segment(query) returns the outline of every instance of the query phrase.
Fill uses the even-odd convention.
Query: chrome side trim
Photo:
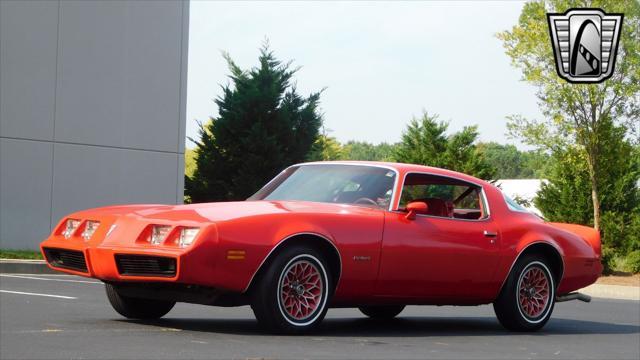
[[[481,186],[481,194],[483,205],[486,211],[486,215],[485,219],[489,219],[491,217],[491,213],[489,204],[484,187]]]
[[[313,232],[300,232],[298,233],[292,234],[280,240],[269,252],[264,258],[254,272],[245,288],[242,292],[243,294],[248,290],[252,283],[256,275],[260,270],[266,261],[277,248],[287,240],[293,237],[301,235],[310,235],[317,236],[324,239],[327,242],[332,245],[338,255],[340,276],[342,275],[342,260],[341,255],[338,249],[334,243],[327,237],[321,234]],[[334,281],[337,289],[337,287],[340,277]]]
[[[548,242],[544,241],[534,241],[523,248],[518,254],[512,263],[499,289],[498,294],[501,292],[512,270],[516,263],[525,251],[530,247],[537,244],[543,244],[552,246],[558,253],[561,259],[562,263],[562,271],[559,278],[558,277],[557,286],[559,286],[561,282],[564,275],[565,267],[564,257],[561,254],[561,253],[556,246]]]
[[[467,219],[453,218],[421,214],[416,214],[416,216],[425,217],[463,221],[481,222],[491,220],[491,215],[490,208],[483,185],[475,182],[469,181],[455,177],[446,175],[437,174],[429,172],[410,171],[404,174],[404,177],[402,183],[402,187],[399,192],[401,196],[407,176],[410,174],[429,175],[429,176],[442,177],[456,180],[476,186],[481,189],[481,200],[483,204],[486,215],[484,218],[475,220],[473,219]],[[402,212],[397,208],[394,210],[389,210],[395,212]]]

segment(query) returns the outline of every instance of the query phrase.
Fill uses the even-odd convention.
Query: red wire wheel
[[[532,265],[526,269],[521,275],[518,284],[518,303],[520,310],[524,316],[530,319],[535,319],[544,314],[549,304],[551,293],[549,275],[543,268],[537,265]]]
[[[317,265],[310,261],[305,259],[301,259],[290,264],[283,272],[279,286],[280,306],[286,315],[297,322],[301,322],[306,320],[313,316],[322,304],[324,291],[323,276]]]

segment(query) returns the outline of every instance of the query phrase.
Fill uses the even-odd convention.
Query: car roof
[[[347,160],[343,161],[321,161],[301,163],[292,166],[310,165],[337,164],[352,165],[375,166],[380,166],[394,169],[399,173],[404,174],[412,172],[424,172],[436,175],[451,177],[485,186],[493,186],[491,183],[475,177],[462,173],[450,170],[434,167],[414,164],[376,161],[366,161]]]

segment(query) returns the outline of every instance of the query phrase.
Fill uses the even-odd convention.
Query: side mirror
[[[427,203],[420,201],[415,201],[408,204],[407,204],[406,208],[408,212],[406,216],[406,219],[410,220],[414,220],[416,218],[416,214],[426,214],[428,210],[428,207]]]

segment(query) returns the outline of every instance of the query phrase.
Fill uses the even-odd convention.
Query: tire
[[[106,284],[106,289],[107,297],[114,310],[124,317],[132,319],[157,319],[167,314],[174,306],[176,302],[158,300],[127,297],[120,295],[115,287],[110,284]]]
[[[392,319],[398,315],[404,310],[405,306],[403,305],[391,305],[387,306],[363,306],[358,308],[362,313],[370,318],[375,319]]]
[[[522,332],[532,332],[541,329],[547,322],[551,316],[555,303],[556,282],[550,270],[549,262],[540,256],[528,255],[517,261],[513,268],[498,297],[493,304],[494,310],[500,323],[508,330]]]
[[[306,246],[295,246],[284,249],[268,266],[258,278],[251,292],[251,306],[260,325],[269,332],[289,334],[300,334],[309,332],[318,326],[326,314],[333,290],[333,281],[331,275],[328,271],[328,264],[319,251]]]

